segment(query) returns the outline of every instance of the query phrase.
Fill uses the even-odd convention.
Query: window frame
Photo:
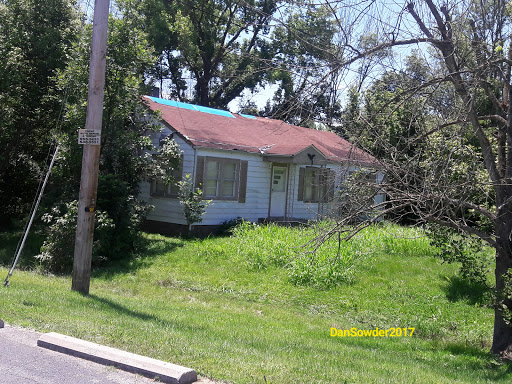
[[[203,182],[203,194],[205,198],[215,200],[238,200],[238,188],[240,168],[240,160],[236,159],[206,157],[204,165]],[[224,195],[225,171],[225,167],[228,165],[235,165],[233,180],[227,180],[233,182],[232,195]],[[218,164],[217,171],[217,178],[208,178],[208,163],[211,163],[214,162]],[[216,190],[215,195],[207,194],[207,188],[206,183],[211,180],[215,180],[216,184]]]
[[[196,167],[196,187],[202,190],[204,198],[209,200],[232,201],[237,201],[240,203],[245,203],[247,183],[247,172],[248,162],[240,159],[208,156],[198,156],[198,161]],[[234,164],[235,168],[234,172],[233,189],[233,196],[224,196],[223,193],[222,187],[225,181],[224,168],[227,164]],[[218,176],[216,180],[216,191],[215,195],[207,194],[207,189],[206,184],[208,180],[215,180],[207,177],[208,162],[216,162],[219,164],[217,172]]]
[[[307,203],[328,203],[334,196],[334,170],[326,167],[321,167],[307,166],[299,168],[299,191],[298,200]],[[311,194],[307,190],[308,188],[312,188]],[[312,196],[306,196],[310,194]]]
[[[173,170],[173,176],[174,180],[172,184],[167,184],[163,183],[161,179],[157,178],[150,181],[150,197],[171,198],[175,199],[179,197],[179,193],[177,183],[183,179],[183,154],[180,159],[179,167]],[[157,191],[158,185],[164,185],[165,191],[161,193]],[[176,171],[176,175],[174,174]]]

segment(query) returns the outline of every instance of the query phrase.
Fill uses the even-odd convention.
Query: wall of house
[[[242,217],[247,220],[256,221],[262,218],[266,218],[268,214],[271,171],[271,163],[264,162],[261,156],[236,150],[230,151],[202,148],[193,149],[190,145],[179,136],[175,135],[175,140],[183,151],[183,175],[190,174],[194,181],[197,156],[206,156],[244,160],[248,162],[247,186],[245,203],[239,203],[238,201],[212,200],[205,213],[202,222],[194,225],[219,225],[225,221]],[[186,224],[182,206],[177,198],[151,196],[151,185],[147,181],[140,184],[140,198],[156,207],[148,216],[147,220],[169,223]],[[152,143],[157,146],[161,136],[165,136],[171,133],[168,128],[164,128],[161,133],[155,133],[151,135]]]
[[[139,197],[155,207],[150,213],[147,218],[147,220],[187,225],[183,212],[182,206],[177,198],[173,198],[156,196],[151,196],[151,185],[147,182],[140,183],[140,192]],[[183,152],[183,174],[193,174],[195,168],[194,157],[194,149],[184,140],[179,135],[174,135],[173,138],[177,143]],[[150,133],[150,137],[154,146],[158,148],[160,139],[172,133],[167,127],[163,127],[161,132]]]
[[[254,154],[240,151],[229,151],[201,148],[197,148],[197,156],[208,156],[228,159],[239,159],[248,162],[246,200],[245,204],[237,201],[213,200],[203,217],[202,225],[213,225],[220,224],[225,221],[239,217],[255,222],[262,218],[266,218],[268,214],[270,181],[271,177],[271,164],[263,161],[262,157],[258,154]]]
[[[306,164],[292,164],[290,170],[292,172],[291,179],[294,183],[293,199],[293,209],[289,210],[288,217],[307,219],[308,220],[315,220],[332,214],[332,209],[334,208],[334,204],[330,203],[315,203],[299,201],[298,200],[299,169],[308,165]],[[338,191],[342,183],[346,178],[350,172],[357,170],[357,167],[351,165],[339,164],[327,164],[326,167],[334,171],[335,175],[335,191]]]
[[[195,225],[212,226],[221,224],[225,221],[242,217],[255,222],[268,217],[270,200],[269,198],[272,169],[272,162],[264,161],[262,155],[233,150],[229,151],[204,148],[194,149],[183,139],[178,135],[174,135],[175,140],[183,151],[183,175],[190,174],[193,181],[195,177],[196,162],[198,156],[206,156],[244,160],[248,162],[246,198],[244,204],[237,201],[213,200],[207,209],[202,222]],[[307,164],[290,164],[288,180],[292,183],[288,186],[287,218],[292,219],[299,219],[314,220],[331,213],[332,205],[298,201],[299,169]],[[148,216],[149,221],[186,225],[182,206],[177,198],[151,196],[151,187],[149,183],[145,182],[140,185],[140,197],[156,208]],[[349,165],[337,164],[328,164],[327,167],[335,171],[336,178],[335,183],[336,191],[351,171],[356,171],[357,167]],[[159,140],[172,132],[165,126],[161,132],[150,134],[154,145],[158,146]],[[376,202],[384,201],[385,196],[376,196]],[[377,175],[378,182],[382,180],[383,175],[380,171]]]

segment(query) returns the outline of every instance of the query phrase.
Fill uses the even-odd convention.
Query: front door
[[[271,191],[270,214],[271,217],[280,217],[284,218],[286,214],[286,200],[287,190],[288,170],[287,166],[274,165],[272,169]]]

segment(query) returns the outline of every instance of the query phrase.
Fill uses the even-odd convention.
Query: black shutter
[[[305,172],[305,168],[299,168],[299,174],[298,193],[298,201],[303,201],[304,199],[304,188]]]
[[[246,161],[240,161],[240,166],[239,185],[239,189],[238,202],[241,203],[245,203],[246,201],[247,184],[248,168],[248,162]]]
[[[203,156],[198,156],[197,159],[196,169],[195,176],[195,188],[203,189],[204,172],[205,162],[205,157]]]

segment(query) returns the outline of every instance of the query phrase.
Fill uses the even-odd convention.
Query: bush
[[[41,220],[49,224],[48,235],[41,248],[41,253],[35,257],[40,263],[43,270],[48,272],[65,273],[72,271],[78,208],[78,204],[76,200],[59,207],[54,207],[51,212],[43,215]],[[97,264],[107,259],[104,253],[108,247],[105,247],[115,227],[112,221],[105,212],[97,211],[95,223],[95,236],[93,244],[93,263]]]
[[[488,249],[483,241],[476,237],[457,232],[449,228],[433,225],[428,226],[428,235],[432,246],[437,250],[436,256],[448,263],[460,263],[460,276],[469,282],[489,286],[487,276],[491,269],[491,262],[494,255],[490,255]]]
[[[139,229],[141,224],[149,212],[153,207],[139,200],[132,194],[131,187],[124,181],[120,175],[109,174],[100,176],[98,188],[98,199],[97,204],[98,210],[106,213],[108,218],[113,221],[114,226],[107,236],[102,238],[101,254],[108,260],[116,260],[129,256],[136,247],[140,236]]]

